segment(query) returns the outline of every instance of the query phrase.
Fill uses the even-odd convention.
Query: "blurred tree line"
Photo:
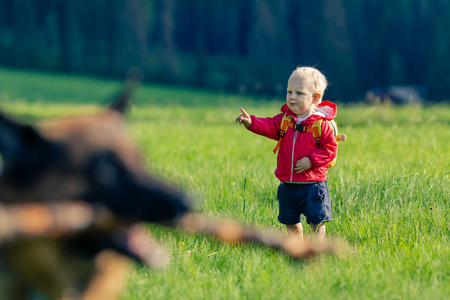
[[[254,93],[276,96],[284,94],[287,78],[296,65],[315,66],[325,73],[331,84],[325,98],[343,101],[361,99],[368,87],[385,85],[421,85],[428,89],[428,99],[450,99],[450,0],[316,0],[312,1],[288,0],[216,0],[212,1],[194,0],[0,0],[0,63],[4,65],[42,70],[91,74],[108,77],[122,77],[129,66],[138,65],[144,69],[146,81],[183,85],[237,92]]]

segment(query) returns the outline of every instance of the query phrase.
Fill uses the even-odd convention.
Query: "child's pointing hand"
[[[239,122],[239,124],[243,124],[247,127],[249,127],[251,124],[252,123],[250,115],[242,108],[240,108],[240,109],[242,113],[238,118],[237,117],[235,123]]]

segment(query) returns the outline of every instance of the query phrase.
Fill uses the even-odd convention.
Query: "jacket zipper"
[[[294,181],[293,180],[294,164],[294,152],[296,139],[298,132],[297,130],[296,130],[294,135],[292,149],[291,167],[291,173],[290,182]]]

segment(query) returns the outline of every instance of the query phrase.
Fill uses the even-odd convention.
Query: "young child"
[[[328,165],[336,156],[337,150],[337,142],[330,124],[323,121],[321,125],[321,133],[320,140],[317,144],[312,132],[297,130],[291,127],[287,129],[280,143],[275,174],[281,182],[278,188],[279,212],[278,221],[286,226],[288,233],[303,238],[303,231],[301,221],[301,213],[305,216],[308,223],[311,227],[311,231],[316,233],[317,238],[322,241],[325,236],[325,222],[332,221],[330,198],[326,180]],[[259,118],[249,114],[241,107],[242,114],[235,121],[245,125],[247,129],[257,134],[276,140],[280,139],[280,129],[282,120],[285,113],[296,121],[297,128],[310,128],[317,119],[332,120],[336,115],[336,105],[328,101],[321,102],[327,85],[327,81],[324,75],[317,69],[310,67],[297,67],[293,72],[288,81],[286,100],[286,104],[282,106],[281,113],[271,118]]]

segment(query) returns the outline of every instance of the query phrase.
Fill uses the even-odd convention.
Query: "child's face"
[[[299,116],[304,117],[312,113],[314,109],[318,103],[320,96],[319,94],[313,94],[311,86],[309,80],[296,74],[294,74],[289,78],[287,90],[286,101],[287,105],[292,112]]]

